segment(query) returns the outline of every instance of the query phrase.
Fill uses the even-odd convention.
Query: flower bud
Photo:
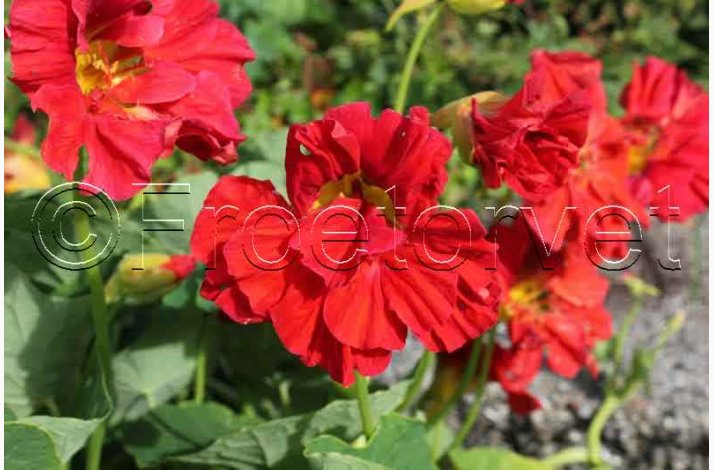
[[[454,11],[460,14],[471,15],[477,15],[502,8],[508,2],[505,0],[447,0],[449,7]]]
[[[455,100],[438,110],[432,117],[432,123],[437,127],[443,129],[450,129],[454,143],[458,150],[460,156],[465,162],[470,163],[473,149],[472,117],[473,105],[474,99],[479,106],[479,110],[483,113],[495,113],[508,99],[505,95],[492,91],[485,91]]]
[[[121,299],[130,304],[143,304],[152,302],[173,289],[194,270],[195,263],[192,257],[188,255],[171,255],[154,253],[152,254],[135,254],[125,255],[117,267],[116,271],[109,280],[106,286],[106,297],[109,302],[115,302]]]

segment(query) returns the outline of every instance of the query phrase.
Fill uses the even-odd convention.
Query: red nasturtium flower
[[[548,62],[538,60],[542,53],[534,52],[532,70],[526,75],[522,89],[495,111],[491,105],[486,112],[482,112],[477,100],[473,100],[472,128],[473,162],[481,167],[484,180],[488,187],[497,188],[504,182],[521,196],[529,200],[539,200],[563,184],[570,171],[579,165],[578,154],[587,137],[588,118],[592,105],[586,92],[578,87],[571,87],[569,83],[561,84]],[[584,78],[590,76],[592,71],[581,69]]]
[[[601,63],[584,53],[571,52],[551,53],[540,51],[533,54],[533,67],[547,69],[545,83],[549,83],[550,95],[553,100],[579,90],[587,95],[591,108],[588,119],[588,131],[586,140],[579,150],[579,166],[571,170],[561,186],[557,188],[545,199],[533,203],[533,210],[539,221],[539,228],[548,242],[554,240],[560,222],[567,207],[574,207],[573,218],[567,232],[562,234],[564,241],[576,241],[572,249],[579,250],[582,244],[592,254],[596,251],[612,260],[618,260],[626,256],[628,249],[626,241],[621,243],[609,241],[597,243],[597,232],[628,232],[633,228],[627,226],[625,221],[631,219],[631,214],[622,211],[630,211],[644,228],[649,225],[649,218],[640,202],[631,196],[627,183],[627,171],[628,163],[624,132],[618,121],[608,115],[604,87],[600,78],[602,67]],[[609,206],[623,209],[611,209],[618,215],[603,217]],[[604,212],[595,213],[602,208]]]
[[[598,374],[598,366],[593,353],[594,344],[610,337],[612,333],[612,324],[610,315],[603,305],[608,288],[608,281],[598,274],[581,251],[569,250],[561,253],[560,261],[553,270],[545,270],[535,245],[530,242],[529,228],[524,219],[516,219],[512,225],[500,225],[492,228],[490,236],[499,241],[499,276],[504,294],[500,307],[501,318],[507,327],[507,338],[497,339],[489,372],[490,380],[497,381],[507,394],[511,409],[518,414],[526,414],[540,407],[540,401],[527,390],[540,371],[544,361],[553,372],[570,379],[584,368],[594,375]],[[473,346],[469,345],[454,352],[440,355],[435,381],[430,391],[431,409],[437,409],[453,395]]]
[[[523,88],[538,99],[539,106],[549,109],[574,100],[587,105],[577,114],[578,120],[568,120],[569,125],[578,122],[580,140],[568,139],[571,161],[575,163],[546,185],[532,185],[540,189],[537,193],[525,191],[523,181],[531,181],[553,162],[554,155],[550,149],[553,138],[550,134],[533,132],[530,138],[532,153],[512,146],[501,156],[497,153],[485,153],[481,163],[487,175],[492,167],[499,167],[498,160],[513,160],[513,164],[501,166],[503,177],[507,184],[524,198],[523,206],[532,207],[533,213],[528,219],[537,236],[557,250],[570,240],[573,250],[582,250],[583,244],[590,254],[596,251],[613,260],[619,260],[627,254],[627,244],[609,241],[596,243],[596,232],[627,232],[626,220],[630,219],[629,214],[620,209],[611,209],[626,218],[598,213],[590,220],[598,209],[616,206],[635,214],[642,226],[648,226],[649,219],[640,202],[629,193],[627,182],[628,159],[624,132],[619,122],[607,115],[605,92],[600,78],[602,67],[601,63],[586,54],[578,52],[551,53],[539,50],[532,54],[532,69]],[[510,129],[502,141],[514,141],[524,132],[523,120],[518,113],[508,113],[505,106],[498,115],[501,129]],[[478,153],[479,142],[490,137],[479,134],[480,129],[476,120],[474,127],[475,152]]]
[[[407,117],[388,109],[375,119],[368,104],[356,103],[330,109],[321,120],[291,127],[288,137],[286,167],[289,203],[276,193],[270,182],[235,176],[223,177],[208,195],[191,240],[192,253],[208,267],[201,294],[214,301],[231,318],[242,323],[270,321],[286,348],[308,365],[325,367],[333,379],[347,386],[354,380],[354,369],[365,375],[376,375],[387,367],[392,351],[402,349],[409,329],[431,350],[455,350],[493,325],[497,319],[496,309],[500,291],[494,274],[484,268],[493,264],[493,245],[483,239],[485,232],[474,212],[434,208],[446,181],[445,165],[451,154],[451,146],[444,136],[429,126],[426,109],[413,107]]]
[[[635,64],[632,79],[622,92],[621,103],[627,112],[622,121],[627,133],[629,167],[632,191],[645,206],[660,208],[653,213],[663,219],[668,219],[670,211],[664,208],[679,206],[679,215],[671,220],[683,222],[694,215],[705,211],[708,206],[709,160],[708,149],[708,95],[701,87],[689,80],[685,72],[658,58],[649,57],[643,65]]]
[[[78,163],[78,151],[83,144],[89,155],[87,182],[97,185],[114,198],[123,199],[130,197],[142,188],[131,184],[149,182],[152,164],[160,157],[168,154],[175,145],[201,158],[226,163],[236,160],[235,146],[244,140],[232,111],[247,98],[251,86],[242,65],[255,57],[247,41],[234,25],[217,17],[218,6],[213,0],[46,0],[14,0],[11,6],[9,26],[13,80],[30,98],[33,108],[42,110],[50,116],[49,132],[42,146],[43,156],[49,166],[71,180]]]
[[[543,357],[552,371],[566,378],[573,378],[583,367],[596,376],[599,370],[592,351],[597,342],[608,339],[612,333],[611,317],[604,304],[609,282],[598,274],[582,251],[567,249],[554,270],[544,270],[533,244],[521,242],[528,237],[526,225],[522,220],[517,220],[512,227],[498,227],[496,239],[505,247],[499,250],[500,274],[505,292],[500,313],[508,328],[510,347],[496,346],[491,369],[491,378],[499,382],[509,395],[509,403],[515,412],[526,413],[537,407],[538,401],[526,390],[541,368]]]

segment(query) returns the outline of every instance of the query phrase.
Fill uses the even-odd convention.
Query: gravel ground
[[[642,257],[633,268],[633,272],[659,287],[664,295],[646,302],[632,330],[625,354],[627,359],[634,344],[653,340],[669,316],[683,309],[688,313],[684,328],[667,345],[658,356],[651,380],[651,390],[639,394],[614,414],[603,431],[603,449],[607,461],[616,468],[657,469],[693,469],[708,468],[708,328],[708,215],[683,226],[672,225],[672,255],[682,259],[682,270],[670,272],[657,267],[657,257],[667,257],[667,226],[658,223],[645,234],[645,244]],[[583,444],[588,424],[601,399],[601,384],[584,374],[573,381],[567,381],[543,372],[532,386],[532,390],[541,398],[544,408],[525,418],[510,413],[502,391],[494,384],[489,385],[481,417],[467,441],[467,445],[495,445],[506,446],[525,454],[536,456],[547,455],[565,447]],[[392,382],[408,374],[420,353],[420,347],[411,342],[382,380]],[[630,303],[627,289],[621,285],[613,285],[607,301],[618,326]],[[471,397],[467,397],[450,419],[450,423],[455,429],[464,417]]]

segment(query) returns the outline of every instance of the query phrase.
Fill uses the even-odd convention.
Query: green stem
[[[430,426],[438,424],[449,412],[462,396],[463,396],[474,377],[482,346],[480,338],[478,338],[472,342],[472,348],[466,365],[456,390],[447,402],[433,415],[427,421]]]
[[[417,33],[409,51],[406,61],[401,74],[394,106],[395,110],[400,113],[404,111],[408,89],[415,64],[429,30],[435,22],[443,8],[445,4],[440,4],[432,11]]]
[[[632,305],[627,313],[619,330],[614,340],[613,353],[613,369],[606,383],[606,392],[612,392],[615,385],[615,381],[622,367],[622,360],[624,349],[624,343],[629,331],[642,307],[643,301],[642,296],[634,296]]]
[[[460,447],[470,431],[473,427],[479,415],[484,396],[484,392],[489,370],[495,343],[495,326],[489,333],[488,342],[486,346],[486,351],[477,380],[475,400],[468,412],[467,416],[463,424],[450,447],[450,450]]]
[[[602,462],[601,453],[601,436],[604,426],[613,413],[617,410],[622,402],[613,395],[607,395],[604,401],[591,422],[587,434],[588,460],[592,466],[598,465]]]
[[[356,392],[362,425],[364,434],[368,440],[371,437],[374,431],[374,425],[369,400],[368,382],[366,378],[362,376],[359,372],[355,371],[355,384]]]
[[[109,318],[104,289],[104,283],[98,266],[94,266],[86,270],[86,277],[90,288],[91,306],[91,312],[95,336],[95,342],[99,365],[99,370],[103,380],[110,387],[112,380],[111,357],[111,344],[109,330]],[[101,455],[106,428],[106,423],[102,421],[90,438],[87,449],[86,470],[99,470],[101,462]],[[89,217],[81,211],[75,210],[75,228],[79,239],[84,240],[90,235]],[[84,261],[92,260],[94,256],[93,249],[79,251]]]
[[[431,367],[435,359],[435,355],[432,351],[425,350],[419,362],[416,367],[415,372],[404,399],[397,409],[398,412],[402,412],[408,409],[413,403],[420,392],[426,373]]]
[[[543,463],[552,467],[557,467],[569,464],[588,462],[589,458],[587,449],[583,447],[570,447],[572,448],[567,448],[549,456],[542,460]]]
[[[205,399],[206,389],[207,363],[208,348],[209,344],[208,337],[208,319],[206,318],[203,323],[199,339],[197,358],[194,387],[194,401],[199,404],[204,403]]]

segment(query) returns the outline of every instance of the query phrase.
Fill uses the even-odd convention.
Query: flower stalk
[[[487,380],[494,348],[495,344],[495,327],[490,331],[485,348],[485,352],[484,359],[481,366],[477,380],[475,399],[469,410],[466,418],[450,447],[451,450],[461,447],[466,437],[473,427],[478,418],[483,401],[485,388]]]
[[[375,426],[369,401],[368,380],[363,376],[359,372],[355,371],[355,383],[354,385],[356,392],[363,431],[368,440],[373,435]]]
[[[413,404],[421,389],[427,371],[430,369],[436,358],[435,354],[431,351],[425,350],[416,367],[414,375],[408,388],[404,399],[397,409],[398,412],[406,411]]]
[[[198,346],[197,359],[194,386],[194,399],[195,403],[200,404],[204,403],[206,392],[207,360],[209,343],[208,324],[208,318],[205,318],[203,324],[199,337]]]
[[[394,108],[398,113],[403,113],[406,104],[406,100],[410,82],[415,64],[423,45],[429,31],[438,18],[445,4],[440,4],[433,9],[426,20],[421,26],[411,46],[404,66],[400,78]]]
[[[457,388],[449,400],[430,417],[427,420],[429,426],[434,426],[447,416],[449,412],[457,402],[466,392],[470,384],[474,377],[483,346],[480,337],[473,341],[471,351],[469,357]]]
[[[86,269],[86,278],[90,288],[91,306],[91,313],[95,336],[95,346],[101,379],[111,388],[112,378],[111,358],[112,350],[109,329],[110,324],[104,289],[104,283],[98,265]],[[101,466],[101,455],[106,429],[106,421],[100,423],[88,441],[86,464],[86,470],[98,470]],[[75,229],[79,239],[85,240],[90,234],[89,220],[86,214],[76,210],[75,215]],[[79,252],[84,261],[92,260],[95,251],[91,248]]]

